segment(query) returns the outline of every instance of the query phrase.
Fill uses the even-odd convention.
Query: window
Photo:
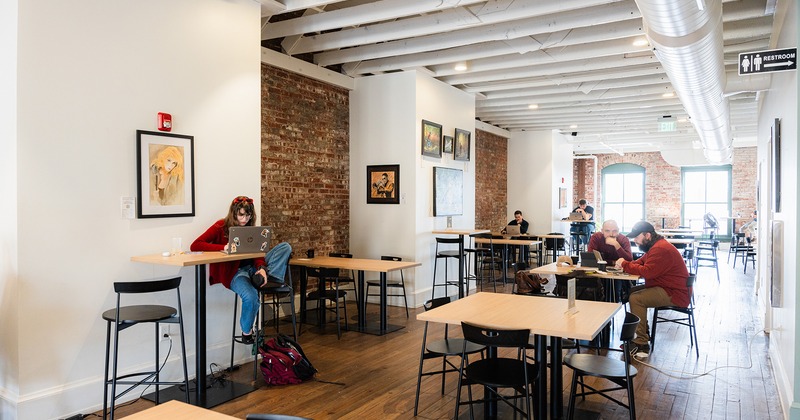
[[[644,204],[645,172],[644,167],[638,165],[623,163],[608,166],[602,170],[603,201],[602,206],[602,213],[603,220],[613,219],[617,221],[622,232],[629,232],[637,221],[644,219]]]
[[[681,224],[690,226],[694,229],[702,230],[704,226],[703,218],[706,213],[712,213],[719,223],[718,235],[723,236],[730,236],[730,225],[727,218],[730,214],[731,204],[731,165],[708,167],[690,167],[682,168],[682,205]]]

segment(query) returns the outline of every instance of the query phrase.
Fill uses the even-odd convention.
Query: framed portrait
[[[443,153],[453,154],[454,150],[453,146],[454,142],[454,138],[451,136],[443,136]]]
[[[559,188],[559,209],[567,207],[567,189],[562,187],[563,188]]]
[[[438,124],[426,120],[422,120],[422,132],[421,141],[422,155],[441,158],[442,154],[442,126]]]
[[[470,142],[471,132],[464,130],[456,128],[455,131],[454,158],[455,160],[464,161],[470,161]]]
[[[433,210],[434,216],[450,216],[463,214],[463,171],[459,169],[440,167],[433,167],[433,183],[434,201]]]
[[[193,153],[193,136],[137,130],[137,218],[179,217],[195,216]]]
[[[367,167],[367,204],[399,204],[399,165],[373,165]]]

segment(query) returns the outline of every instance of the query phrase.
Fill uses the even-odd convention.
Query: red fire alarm
[[[172,118],[171,114],[160,112],[157,115],[157,122],[158,130],[163,131],[167,131],[167,132],[171,131],[172,125]]]

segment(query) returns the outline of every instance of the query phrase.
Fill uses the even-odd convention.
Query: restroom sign
[[[743,53],[739,53],[738,72],[739,75],[743,75],[793,70],[796,70],[797,56],[797,48],[790,48],[786,49],[780,49],[759,51]]]

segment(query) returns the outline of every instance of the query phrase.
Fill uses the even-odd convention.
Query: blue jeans
[[[242,299],[242,309],[240,317],[240,325],[243,333],[247,333],[251,332],[259,309],[259,294],[257,289],[251,284],[250,279],[257,271],[258,267],[250,266],[239,269],[232,279],[230,288]],[[283,282],[288,265],[288,261],[292,250],[291,246],[287,242],[283,242],[270,249],[264,257],[267,265],[268,276],[274,281]]]

